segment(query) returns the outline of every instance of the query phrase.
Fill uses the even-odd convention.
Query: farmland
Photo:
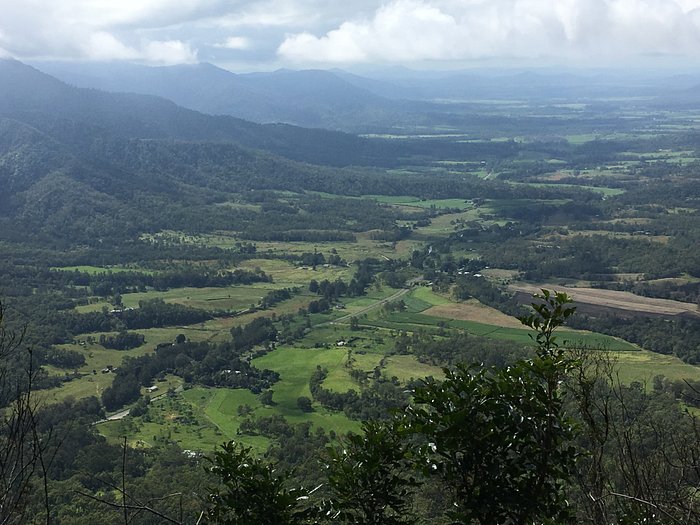
[[[112,412],[135,407],[134,414],[95,427],[114,444],[124,435],[135,446],[154,450],[169,443],[187,450],[211,450],[220,442],[236,438],[262,453],[280,438],[258,428],[266,422],[282,420],[336,435],[358,430],[362,418],[386,413],[409,400],[410,389],[424,376],[442,377],[444,368],[463,358],[494,362],[532,347],[532,333],[517,320],[540,288],[563,290],[572,295],[579,309],[571,326],[559,330],[561,345],[615,354],[622,382],[650,384],[659,373],[671,381],[700,379],[695,335],[700,276],[697,256],[696,113],[648,111],[639,99],[604,100],[611,114],[592,103],[575,100],[539,105],[523,100],[445,101],[455,113],[452,125],[422,123],[365,135],[367,151],[395,151],[394,157],[351,157],[342,167],[313,164],[311,155],[294,164],[269,153],[235,153],[220,145],[142,143],[143,151],[112,159],[116,171],[136,170],[133,181],[153,180],[120,205],[134,221],[128,229],[108,218],[102,230],[83,235],[83,222],[65,239],[66,213],[27,227],[19,218],[3,247],[21,263],[11,269],[16,286],[7,292],[29,323],[28,339],[42,350],[42,401],[48,403],[95,397]],[[16,241],[35,234],[57,238],[52,249]],[[658,319],[617,331],[617,319]],[[172,170],[151,171],[162,158],[174,159]],[[319,148],[299,148],[300,156]]]
[[[680,315],[700,316],[698,305],[673,300],[639,296],[629,292],[578,287],[571,288],[563,288],[574,300],[578,304],[584,306],[599,307],[623,311],[640,315],[675,316]],[[541,283],[537,284],[515,284],[510,286],[511,290],[528,294],[538,293],[542,289],[558,289],[557,285],[550,283]]]

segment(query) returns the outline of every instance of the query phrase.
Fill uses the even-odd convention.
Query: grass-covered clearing
[[[411,196],[393,196],[371,195],[364,196],[382,203],[422,208],[451,209],[456,209],[465,210],[473,208],[473,202],[463,199],[423,199]]]

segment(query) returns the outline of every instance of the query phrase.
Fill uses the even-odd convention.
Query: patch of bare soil
[[[575,302],[583,306],[588,305],[619,310],[636,314],[668,317],[681,315],[688,316],[700,316],[700,311],[697,305],[678,301],[663,299],[644,297],[628,292],[579,287],[573,288],[544,283],[535,285],[531,284],[516,283],[509,286],[509,290],[517,292],[531,294],[540,292],[542,288],[565,292],[571,296]]]

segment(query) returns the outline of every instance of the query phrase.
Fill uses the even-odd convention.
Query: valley
[[[9,370],[33,369],[32,388],[41,407],[76,414],[88,432],[56,482],[88,486],[73,469],[88,454],[95,472],[117,472],[119,446],[125,442],[144,461],[138,483],[168,455],[196,462],[230,439],[251,447],[254,453],[305,469],[316,451],[349,433],[361,433],[362,421],[386,419],[410,405],[416,388],[428,377],[443,379],[462,362],[505,369],[534,354],[534,332],[519,321],[542,288],[569,293],[578,310],[557,333],[562,349],[611,359],[622,387],[658,395],[684,409],[698,410],[700,403],[684,386],[700,384],[700,160],[696,111],[679,111],[657,98],[572,96],[564,100],[508,99],[430,100],[411,106],[354,90],[382,118],[333,126],[337,131],[242,121],[236,116],[214,116],[175,104],[152,95],[117,94],[71,86],[18,62],[0,60],[0,294],[8,329],[21,332],[32,353],[15,357]],[[102,471],[96,459],[103,447],[111,447],[114,461]],[[264,106],[257,120],[269,123],[274,107]],[[305,471],[306,480],[316,481],[319,473]]]

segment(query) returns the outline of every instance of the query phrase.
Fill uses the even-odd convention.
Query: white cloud
[[[96,60],[138,60],[164,64],[196,62],[196,51],[188,40],[169,28],[218,13],[224,13],[238,2],[227,0],[146,0],[0,0],[0,47],[21,58],[81,59]]]
[[[163,64],[196,61],[198,57],[216,63],[233,55],[225,50],[237,49],[237,59],[249,63],[308,66],[321,64],[453,61],[458,62],[475,59],[520,58],[613,62],[632,55],[673,55],[692,58],[700,56],[700,0],[355,0],[349,1],[319,0],[0,0],[0,50],[21,59],[135,60]]]
[[[236,50],[243,50],[251,48],[251,42],[248,38],[240,36],[232,36],[227,38],[224,42],[216,44],[212,47],[229,49]]]
[[[107,0],[23,0],[28,4],[52,13],[55,20],[74,25],[87,25],[95,27],[135,26],[142,27],[162,26],[186,22],[205,16],[210,16],[217,13],[221,14],[240,2],[228,0]]]
[[[127,46],[110,33],[101,31],[88,36],[81,50],[81,58],[98,61],[127,60],[145,62],[163,65],[169,65],[191,63],[197,62],[197,54],[188,44],[178,40],[159,41],[155,40],[142,40],[137,47]]]
[[[278,49],[278,55],[283,59],[295,62],[343,63],[360,62],[410,62],[444,60],[463,60],[504,57],[527,58],[547,57],[606,60],[641,54],[676,54],[692,56],[700,52],[700,0],[395,0],[377,9],[371,17],[347,21],[320,36],[305,32],[288,35]]]
[[[226,16],[210,20],[211,25],[228,28],[232,28],[245,26],[258,27],[298,27],[313,21],[322,15],[321,11],[309,9],[300,2],[294,2],[275,0],[261,2],[251,2],[248,6],[244,6],[241,10],[230,13]]]
[[[146,61],[168,65],[190,63],[197,63],[197,57],[196,52],[187,44],[178,40],[170,40],[168,41],[154,41],[146,42],[143,47],[142,56]]]
[[[139,58],[139,52],[125,45],[108,32],[100,31],[89,36],[83,50],[84,56],[92,60],[126,60]]]

